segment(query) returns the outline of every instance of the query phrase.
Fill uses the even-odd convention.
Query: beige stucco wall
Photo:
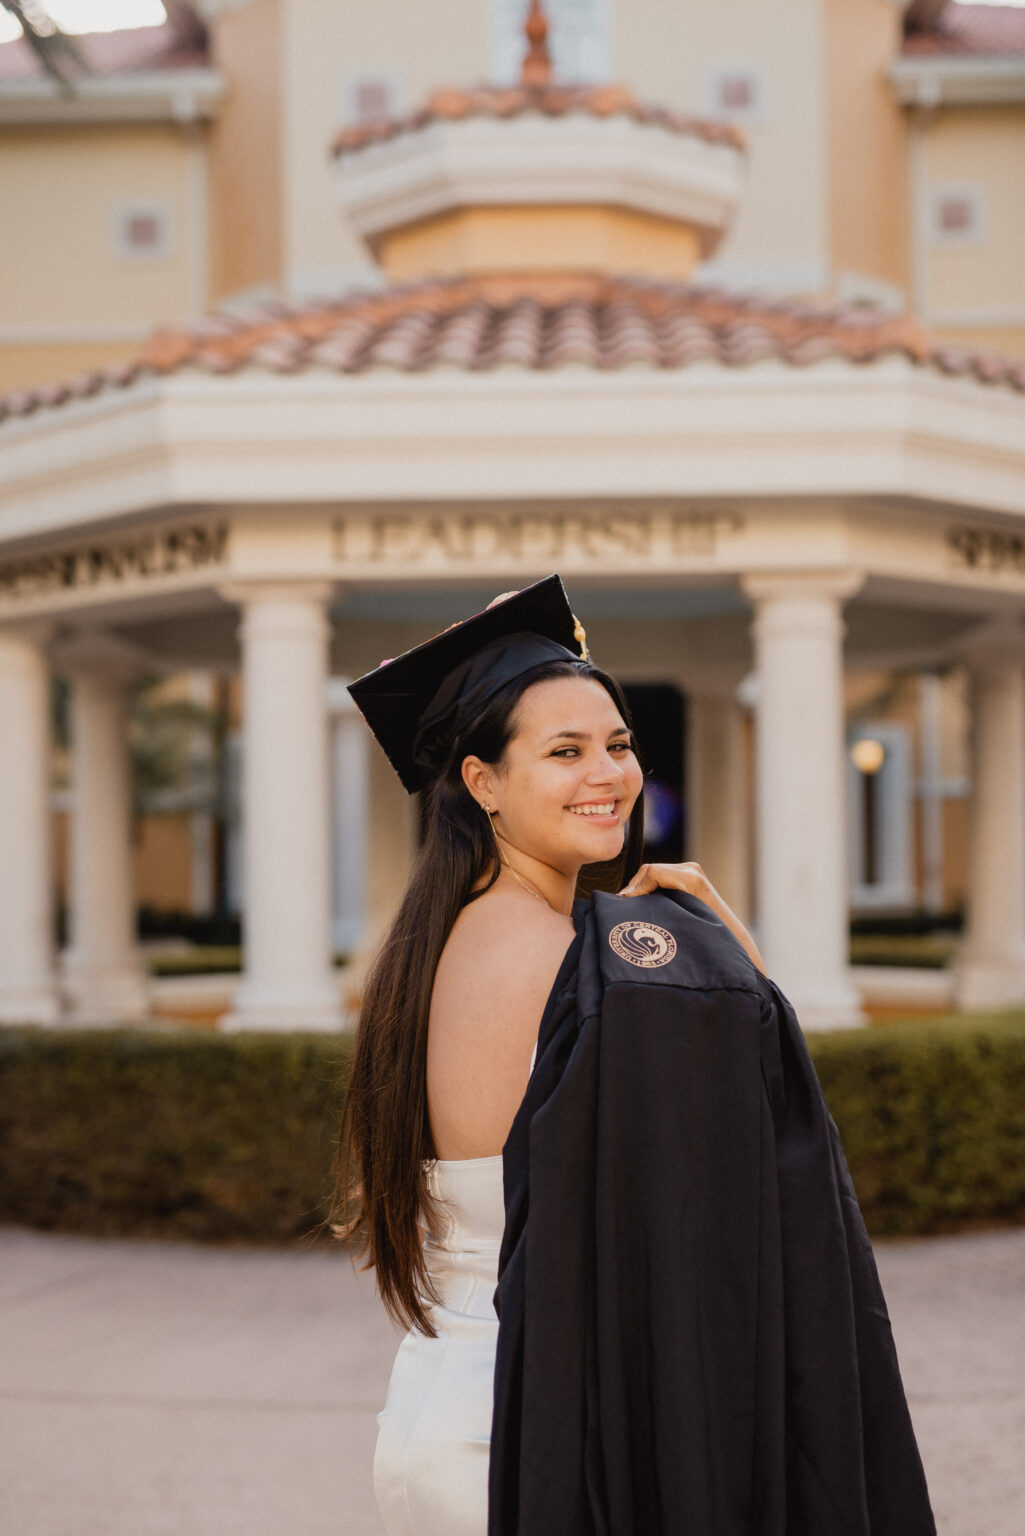
[[[71,378],[94,369],[127,361],[139,354],[139,340],[126,340],[114,343],[95,342],[0,345],[0,393]]]
[[[994,318],[1020,330],[1025,326],[1025,106],[938,110],[928,121],[925,133],[923,162],[926,190],[949,186],[978,186],[985,206],[983,239],[977,244],[940,247],[930,244],[926,256],[926,303],[931,323],[982,329],[993,325]]]
[[[285,184],[284,227],[284,262],[295,286],[312,291],[338,274],[353,274],[373,267],[359,238],[346,226],[338,210],[334,166],[327,149],[342,123],[345,79],[355,72],[394,75],[407,110],[418,106],[441,83],[478,83],[487,72],[487,6],[483,0],[432,0],[431,5],[394,0],[283,0],[285,21],[282,56],[285,109],[283,153]]]
[[[941,681],[940,736],[940,771],[945,778],[967,779],[971,772],[970,740],[971,712],[969,675],[963,667],[956,667],[943,675]]]
[[[993,352],[1025,358],[1025,325],[1011,326],[958,326],[938,325],[934,323],[929,329],[936,344],[967,348],[972,351]]]
[[[138,817],[134,820],[132,849],[133,891],[136,904],[150,906],[159,911],[191,911],[191,877],[190,817],[186,812],[159,815]],[[66,903],[68,898],[70,817],[62,811],[54,815],[54,888],[58,903]]]
[[[279,283],[283,267],[283,152],[282,51],[284,44],[282,0],[257,0],[241,8],[227,7],[216,16],[212,29],[214,61],[229,84],[210,135],[210,174],[209,178],[211,290],[214,300]]]
[[[191,818],[186,812],[138,817],[135,828],[134,863],[136,902],[162,911],[190,911],[192,906],[191,881]]]
[[[904,289],[907,279],[908,249],[905,125],[885,72],[900,48],[900,9],[889,0],[826,0],[824,56],[828,118],[828,153],[830,257],[834,273],[866,277]]]
[[[626,210],[584,206],[535,208],[527,206],[461,210],[421,221],[389,236],[378,256],[390,280],[398,281],[423,276],[498,271],[586,269],[684,280],[690,275],[699,257],[699,237],[695,230],[669,220]]]
[[[776,274],[781,285],[797,290],[815,287],[827,273],[829,254],[827,219],[827,125],[822,57],[824,43],[822,0],[789,0],[783,5],[766,5],[754,0],[717,0],[714,5],[666,5],[663,0],[615,0],[615,58],[617,75],[643,99],[698,113],[706,111],[707,73],[712,66],[754,65],[762,71],[765,87],[764,119],[743,127],[751,147],[747,186],[735,225],[716,254],[716,261],[759,283],[758,274]]]
[[[0,208],[17,211],[17,217],[5,217],[0,249],[0,340],[8,344],[122,340],[120,336],[103,335],[104,328],[148,328],[158,320],[182,321],[197,301],[195,263],[195,146],[191,136],[172,126],[134,124],[114,127],[58,127],[5,130],[0,141]],[[114,244],[114,216],[118,204],[166,204],[172,220],[169,254],[134,258],[117,254]]]

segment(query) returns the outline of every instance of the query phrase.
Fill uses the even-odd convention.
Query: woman
[[[363,679],[351,690],[408,789],[426,789],[425,844],[404,901],[367,984],[342,1127],[340,1187],[349,1199],[347,1228],[374,1268],[387,1309],[410,1329],[399,1350],[380,1427],[374,1483],[389,1536],[483,1536],[489,1528],[489,1456],[493,1421],[508,1425],[508,1404],[495,1399],[495,1363],[499,1329],[494,1302],[505,1219],[502,1152],[532,1076],[540,1022],[579,960],[581,893],[603,891],[643,897],[661,887],[689,893],[754,975],[764,969],[754,941],[695,864],[638,867],[642,838],[641,774],[624,699],[616,684],[575,649],[582,635],[556,577],[494,602],[490,609]],[[665,927],[653,924],[654,942],[675,944]],[[634,965],[662,964],[641,954]]]

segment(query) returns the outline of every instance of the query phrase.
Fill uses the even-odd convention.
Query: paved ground
[[[0,1233],[0,1529],[4,1536],[381,1536],[369,1480],[375,1425],[396,1341],[366,1278],[357,1279],[341,1254],[247,1251],[61,1238],[8,1230]],[[942,1536],[1024,1536],[1025,1515],[1025,1231],[878,1245],[879,1259]]]

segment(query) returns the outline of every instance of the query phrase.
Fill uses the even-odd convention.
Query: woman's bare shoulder
[[[572,919],[537,901],[524,901],[517,892],[494,889],[464,907],[450,935],[438,967],[435,988],[466,995],[479,994],[514,1002],[519,998],[531,998],[542,985],[546,997],[574,933]]]
[[[461,914],[450,935],[436,973],[429,1021],[427,1067],[428,1105],[437,1155],[445,1159],[484,1156],[500,1152],[528,1081],[532,1051],[548,995],[573,936],[572,920],[537,903],[537,911],[513,893],[493,890],[469,905]]]

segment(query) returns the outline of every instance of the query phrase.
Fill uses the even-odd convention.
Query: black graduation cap
[[[463,621],[358,679],[347,688],[410,794],[426,786],[441,767],[454,741],[507,682],[550,660],[587,660],[586,635],[572,612],[559,575],[552,575]]]

